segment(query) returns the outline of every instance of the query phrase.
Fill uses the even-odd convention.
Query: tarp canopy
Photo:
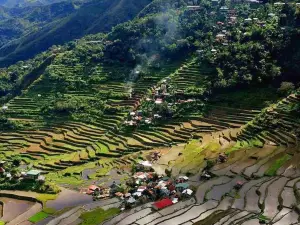
[[[181,188],[186,189],[190,186],[189,185],[188,183],[179,183],[178,185],[177,183],[175,187],[177,188]]]
[[[27,172],[27,175],[30,175],[35,176],[40,174],[42,172],[39,170],[31,170]]]
[[[169,206],[173,204],[174,203],[170,200],[172,199],[166,198],[160,201],[156,202],[153,204],[154,208],[159,209],[161,209]]]
[[[93,190],[100,189],[98,186],[94,185],[90,185],[88,188],[88,189]]]
[[[137,201],[132,197],[131,197],[126,201],[129,203],[135,203]]]
[[[139,162],[139,164],[144,166],[147,167],[152,167],[152,164],[148,161],[143,161]]]
[[[191,189],[187,189],[185,190],[181,193],[191,195],[193,192]]]

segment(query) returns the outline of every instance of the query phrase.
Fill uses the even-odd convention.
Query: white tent
[[[191,189],[186,189],[181,193],[191,195],[193,192]]]
[[[143,161],[138,164],[145,166],[146,167],[152,167],[152,164],[148,161]]]

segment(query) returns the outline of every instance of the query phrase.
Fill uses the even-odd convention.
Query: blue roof
[[[188,183],[179,183],[178,185],[177,183],[175,187],[178,188],[182,188],[186,189],[190,186],[189,185]]]

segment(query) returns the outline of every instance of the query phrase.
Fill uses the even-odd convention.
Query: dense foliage
[[[219,88],[222,87],[239,86],[263,84],[267,83],[275,79],[279,80],[290,80],[294,82],[299,82],[300,78],[299,70],[296,61],[300,61],[299,30],[299,25],[297,24],[299,13],[293,5],[287,4],[280,8],[273,7],[267,4],[254,13],[250,14],[250,18],[256,18],[252,21],[260,21],[258,22],[247,22],[241,21],[229,30],[229,45],[218,45],[216,55],[208,52],[205,59],[215,66],[217,71],[214,86]],[[277,14],[272,15],[273,11]]]
[[[105,16],[112,18],[112,14],[106,14],[106,9],[113,7],[118,7],[116,12],[125,12],[130,9],[135,8],[135,13],[144,8],[134,20],[116,25],[109,34],[100,33],[86,36],[79,40],[70,42],[62,46],[54,46],[46,52],[27,62],[20,62],[1,71],[0,82],[0,96],[8,96],[16,90],[25,88],[24,81],[37,79],[41,75],[52,86],[49,90],[49,100],[38,109],[47,116],[62,115],[73,119],[94,121],[96,117],[100,118],[104,111],[110,110],[115,111],[107,102],[113,98],[120,101],[128,98],[128,93],[115,93],[109,90],[98,88],[102,84],[109,82],[122,82],[133,81],[151,73],[149,69],[162,69],[165,63],[185,59],[187,55],[197,53],[199,63],[207,69],[207,82],[200,85],[188,86],[185,90],[186,95],[206,98],[211,89],[238,87],[253,87],[266,86],[274,81],[278,88],[282,82],[281,92],[288,93],[296,87],[300,79],[299,70],[300,48],[299,39],[299,11],[294,4],[276,6],[272,4],[264,4],[255,6],[248,4],[228,4],[236,19],[235,23],[229,23],[229,13],[220,10],[220,5],[214,5],[210,2],[203,0],[200,8],[195,11],[187,9],[187,1],[178,1],[172,0],[166,1],[156,0],[147,6],[146,0],[132,7],[133,1],[127,2],[126,8],[120,9],[123,3],[118,5],[104,1],[92,2],[88,12],[84,6],[78,15],[71,18],[76,20],[80,14],[85,23],[89,23],[93,20],[86,20],[85,16],[99,13],[97,6],[101,7]],[[91,97],[72,97],[68,92],[81,92]],[[220,33],[226,36],[226,42],[219,41],[214,38]],[[161,109],[153,109],[158,112],[166,112],[166,108],[162,104]],[[137,68],[142,73],[140,77],[136,77],[134,72]],[[45,62],[48,58],[53,56],[54,60]],[[89,32],[99,31],[95,27]],[[64,30],[61,35],[70,34]],[[63,27],[70,24],[66,22]],[[121,22],[119,17],[117,23]]]
[[[4,44],[0,49],[0,66],[9,65],[18,61],[27,59],[42,51],[46,50],[54,44],[61,44],[81,37],[88,34],[92,34],[100,32],[109,32],[113,26],[131,19],[142,9],[152,0],[130,0],[126,1],[118,0],[96,0],[83,4],[81,2],[74,4],[71,2],[64,2],[36,8],[30,8],[10,9],[19,11],[16,17],[13,13],[4,23],[0,23],[0,29],[4,30],[3,36],[0,40]],[[5,43],[12,38],[16,40]],[[6,14],[4,9],[4,17]],[[1,17],[1,9],[0,11],[0,19]]]

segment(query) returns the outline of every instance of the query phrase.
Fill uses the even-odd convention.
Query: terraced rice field
[[[235,224],[242,224],[246,225],[259,224],[263,221],[268,224],[284,224],[288,225],[295,224],[299,224],[299,204],[300,175],[297,161],[299,148],[298,141],[300,138],[285,131],[284,127],[289,124],[291,120],[296,118],[289,117],[290,120],[286,120],[286,117],[281,118],[279,112],[282,113],[281,105],[291,98],[298,101],[300,100],[300,95],[291,95],[267,112],[278,115],[282,122],[282,130],[273,133],[270,139],[267,132],[265,137],[258,139],[264,144],[256,147],[254,146],[253,137],[245,135],[249,128],[242,128],[233,135],[227,132],[226,137],[229,141],[244,143],[244,144],[229,150],[229,158],[227,162],[222,164],[216,164],[210,171],[217,176],[208,181],[199,181],[199,175],[191,177],[190,183],[197,186],[197,190],[194,198],[186,202],[181,202],[160,211],[153,211],[147,210],[148,205],[144,205],[143,211],[137,210],[127,214],[122,214],[106,222],[105,224],[127,224],[127,219],[132,224]],[[171,162],[175,158],[170,154],[162,157],[157,163],[159,165],[165,165],[174,169]],[[234,188],[237,181],[243,182],[242,188],[238,190]],[[207,156],[205,149],[196,157]],[[215,132],[217,133],[225,135],[226,130]],[[209,138],[205,135],[202,141],[206,142]],[[256,124],[256,126],[263,126],[263,124]],[[254,125],[250,123],[250,128]],[[225,152],[229,148],[224,148]],[[235,131],[230,128],[229,131]]]
[[[294,209],[295,205],[286,205],[282,199],[286,193],[283,191],[289,189],[291,185],[295,185],[297,181],[292,178],[283,177],[265,178],[246,180],[244,186],[238,191],[233,190],[234,180],[241,180],[241,177],[230,178],[226,176],[221,176],[201,184],[198,188],[195,198],[182,202],[178,203],[167,208],[156,212],[151,210],[149,204],[142,206],[141,209],[136,209],[118,216],[103,224],[178,224],[259,224],[259,220],[262,220],[262,214],[267,217],[267,224],[297,224],[299,215]],[[289,192],[289,198],[296,198],[296,189]]]
[[[132,97],[117,98],[109,97],[106,103],[112,107],[126,107],[125,112],[106,113],[91,124],[75,121],[52,121],[45,127],[42,113],[37,109],[47,101],[51,101],[51,96],[58,84],[49,85],[49,78],[44,75],[30,86],[24,93],[9,102],[7,112],[11,120],[21,120],[38,125],[36,129],[1,133],[0,139],[1,147],[1,154],[5,159],[17,154],[21,156],[23,160],[46,173],[63,171],[94,162],[98,162],[97,168],[118,168],[131,165],[138,157],[140,151],[173,146],[178,146],[178,152],[163,163],[159,162],[163,168],[171,168],[174,175],[191,172],[195,175],[190,179],[191,185],[198,186],[195,197],[188,201],[179,203],[158,212],[152,211],[150,203],[115,217],[104,224],[257,224],[263,219],[262,215],[272,224],[298,224],[298,215],[294,210],[299,202],[300,172],[298,165],[299,153],[299,137],[288,131],[300,126],[300,121],[285,111],[288,104],[300,101],[300,94],[291,95],[274,106],[265,110],[266,115],[279,121],[277,128],[272,129],[263,125],[257,118],[261,113],[261,109],[239,109],[209,104],[207,115],[188,115],[183,118],[175,119],[153,126],[149,129],[136,129],[130,133],[124,133],[120,129],[130,110],[137,109],[148,93],[152,91],[159,81],[171,74],[171,83],[178,93],[185,92],[188,87],[204,85],[208,71],[204,71],[194,60],[183,65],[173,74],[177,67],[173,65],[167,66],[161,71],[149,76],[140,77],[132,86]],[[95,82],[89,87],[74,91],[68,90],[63,93],[67,96],[92,96],[95,90],[108,91],[116,93],[124,93],[128,88],[126,82],[115,80],[104,84]],[[211,172],[216,176],[207,182],[199,181],[199,175],[209,160],[214,162],[220,151],[230,154],[227,163],[213,165]],[[64,73],[70,74],[70,79],[76,79],[85,73],[83,66],[61,68],[58,64],[55,69]],[[108,68],[97,68],[96,73],[106,74],[116,72]],[[234,188],[237,181],[244,181],[244,186],[236,192]],[[190,151],[187,146],[179,148],[178,145],[187,143],[197,143]],[[81,171],[75,171],[80,174],[84,169],[84,165]]]

